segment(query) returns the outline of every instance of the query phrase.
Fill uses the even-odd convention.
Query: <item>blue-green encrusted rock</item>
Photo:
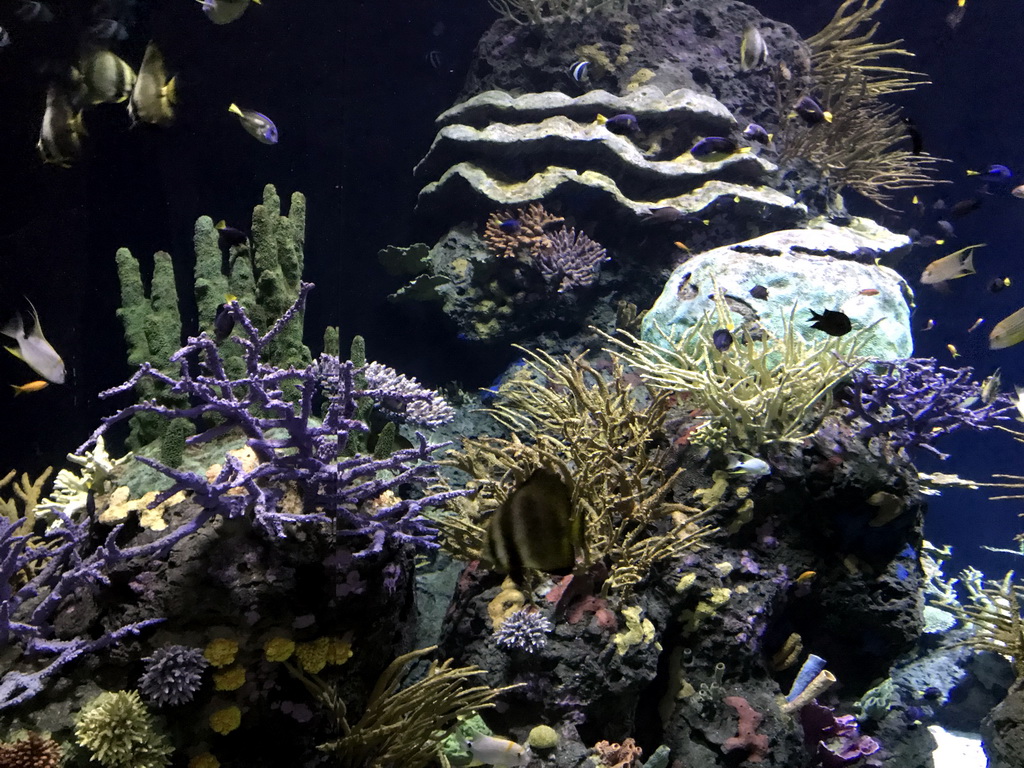
[[[824,225],[819,229],[784,230],[695,255],[674,270],[657,301],[642,320],[642,339],[666,346],[666,336],[676,341],[707,313],[716,313],[715,295],[716,285],[727,305],[734,330],[761,328],[778,339],[784,336],[784,322],[795,308],[794,325],[798,334],[806,340],[821,340],[822,332],[810,326],[810,311],[835,310],[850,317],[854,330],[868,328],[860,354],[886,360],[911,357],[913,350],[910,320],[914,294],[904,279],[894,270],[874,263],[892,258],[906,245],[904,236]],[[755,298],[750,292],[756,285],[767,289],[767,298]]]

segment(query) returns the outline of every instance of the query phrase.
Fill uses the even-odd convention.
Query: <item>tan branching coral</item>
[[[437,760],[440,744],[458,721],[494,704],[497,696],[513,687],[495,689],[469,683],[484,671],[476,667],[454,667],[451,660],[431,662],[424,677],[402,688],[401,684],[410,664],[435,650],[435,646],[414,651],[398,657],[382,673],[369,697],[364,713],[354,725],[348,724],[346,707],[338,692],[317,678],[290,669],[336,716],[343,737],[320,748],[335,754],[340,768],[389,768],[396,765],[405,768],[421,768]]]
[[[962,572],[960,581],[966,587],[971,604],[962,606],[951,604],[947,606],[962,623],[973,625],[973,635],[961,643],[978,651],[989,651],[1007,656],[1011,660],[1017,677],[1024,675],[1024,620],[1021,616],[1021,608],[1024,597],[1024,587],[1013,583],[1013,571],[1008,572],[1001,581],[982,581],[980,572],[970,570]]]
[[[58,768],[61,762],[61,749],[58,743],[51,738],[36,732],[29,732],[25,738],[5,744],[0,744],[0,768]]]
[[[525,209],[517,209],[514,213],[506,210],[492,213],[486,222],[483,237],[489,251],[502,258],[512,258],[527,256],[534,259],[552,246],[548,234],[564,225],[565,219],[549,213],[541,204],[533,203]],[[511,220],[519,221],[519,228],[515,231],[506,231],[502,229],[502,223]]]
[[[562,359],[524,349],[525,372],[504,385],[491,415],[511,432],[508,438],[480,437],[465,441],[450,463],[470,476],[466,486],[477,491],[473,499],[457,499],[452,513],[438,519],[448,548],[457,558],[480,558],[486,515],[499,507],[539,467],[555,471],[571,490],[572,507],[582,536],[578,567],[583,570],[605,557],[612,564],[603,591],[615,590],[625,596],[647,573],[654,562],[676,557],[697,545],[704,531],[699,524],[701,510],[666,500],[677,475],[664,472],[659,452],[650,450],[650,441],[661,425],[670,403],[667,393],[648,397],[645,405],[618,362],[614,362],[607,377],[580,358]]]
[[[937,183],[935,176],[938,159],[923,152],[916,154],[906,144],[906,127],[898,108],[879,100],[884,96],[911,90],[928,82],[924,75],[902,67],[882,65],[878,61],[885,56],[914,56],[900,46],[901,40],[884,43],[873,40],[880,24],[873,19],[885,0],[844,0],[827,26],[806,41],[810,51],[811,75],[818,100],[834,116],[831,121],[809,126],[787,113],[802,94],[796,91],[792,81],[777,76],[778,107],[782,120],[776,141],[784,162],[800,158],[809,162],[839,187],[848,186],[884,206],[895,191]]]
[[[35,523],[35,515],[43,487],[52,473],[54,467],[47,467],[33,482],[26,472],[12,484],[16,474],[13,470],[0,480],[0,490],[10,484],[13,495],[5,499],[0,497],[0,514],[14,523],[20,519],[27,530],[31,530]]]
[[[626,341],[605,336],[620,347],[623,358],[661,396],[684,392],[705,421],[688,436],[691,443],[754,454],[764,445],[775,441],[797,442],[810,435],[830,406],[832,389],[853,369],[865,364],[868,358],[857,355],[869,329],[860,330],[839,338],[828,337],[808,342],[797,332],[791,315],[785,322],[782,338],[742,339],[723,352],[717,349],[712,340],[713,329],[723,326],[709,314],[675,341],[662,331],[664,346],[620,332]]]

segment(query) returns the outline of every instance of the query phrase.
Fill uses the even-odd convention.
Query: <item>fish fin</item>
[[[823,111],[822,114],[823,116],[825,121],[831,123],[833,120],[833,114],[829,111]]]
[[[177,104],[176,76],[171,78],[161,90],[163,95],[170,104]]]
[[[216,229],[222,229],[226,227],[226,221],[222,219],[214,225]]]
[[[242,111],[236,104],[232,103],[228,109],[229,113],[235,114],[241,117],[245,117]]]
[[[31,301],[26,296],[25,298],[30,305],[34,326],[31,335],[39,338],[45,341],[45,337],[41,327],[41,325],[37,311]],[[26,333],[26,338],[30,337]]]
[[[15,357],[24,361],[24,359],[18,348],[8,347],[4,348]]]
[[[24,390],[23,390],[21,386],[17,385],[10,385],[11,387],[14,391],[14,397],[16,397],[23,393]]]
[[[602,125],[606,124],[608,119],[602,114],[598,114],[595,120],[597,124]]]
[[[19,312],[16,312],[14,316],[0,329],[1,334],[17,339],[25,338],[23,321]]]

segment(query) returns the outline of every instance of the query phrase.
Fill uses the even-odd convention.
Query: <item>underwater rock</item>
[[[819,229],[793,230],[771,233],[748,241],[698,254],[677,267],[642,324],[644,340],[665,344],[663,333],[675,339],[716,307],[715,292],[720,291],[736,328],[754,333],[764,330],[778,339],[784,336],[784,323],[796,306],[794,328],[806,340],[820,337],[820,332],[810,326],[806,310],[842,312],[851,319],[854,329],[870,327],[861,354],[886,360],[909,357],[913,350],[910,323],[913,294],[905,280],[891,268],[854,261],[863,248],[883,256],[906,245],[906,238],[886,233],[887,237],[868,237],[852,229],[823,223]],[[767,289],[767,298],[756,298],[750,293],[757,285]]]
[[[799,83],[809,68],[809,50],[791,26],[771,20],[747,4],[722,0],[683,0],[669,4],[658,2],[632,3],[627,12],[592,13],[576,18],[551,18],[541,25],[519,25],[508,19],[499,19],[482,37],[463,92],[463,98],[495,89],[515,92],[557,90],[574,95],[583,89],[601,88],[614,93],[626,93],[648,83],[667,91],[687,87],[717,98],[731,111],[763,124],[776,100],[770,66],[740,71],[740,44],[745,26],[753,23],[769,46],[769,63],[784,60]],[[568,73],[576,61],[588,61],[587,72],[580,82]]]
[[[1024,680],[1017,680],[1011,687],[1005,699],[993,709],[982,723],[981,731],[989,768],[1022,768],[1024,764]]]

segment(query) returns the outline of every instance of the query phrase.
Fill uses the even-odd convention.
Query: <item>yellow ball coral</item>
[[[352,657],[353,653],[350,642],[344,638],[331,637],[327,639],[326,663],[333,665],[341,665],[345,663]]]
[[[270,662],[283,662],[290,658],[295,651],[296,645],[294,641],[289,638],[283,637],[275,637],[266,641],[263,647],[266,660]]]
[[[234,666],[219,672],[213,674],[216,690],[227,691],[233,691],[238,689],[245,683],[246,675],[244,668],[240,666]]]
[[[315,674],[321,671],[327,662],[328,638],[322,637],[315,640],[298,644],[295,651],[299,666],[306,672]]]
[[[239,727],[241,718],[241,712],[238,706],[231,705],[217,710],[212,713],[209,718],[209,722],[211,729],[217,733],[224,735],[233,731]]]
[[[228,666],[234,662],[238,651],[238,645],[237,641],[227,638],[216,638],[207,645],[204,651],[204,655],[208,662],[215,667],[224,667]]]
[[[207,752],[194,756],[188,764],[188,768],[219,768],[221,764],[219,760],[213,755]]]

